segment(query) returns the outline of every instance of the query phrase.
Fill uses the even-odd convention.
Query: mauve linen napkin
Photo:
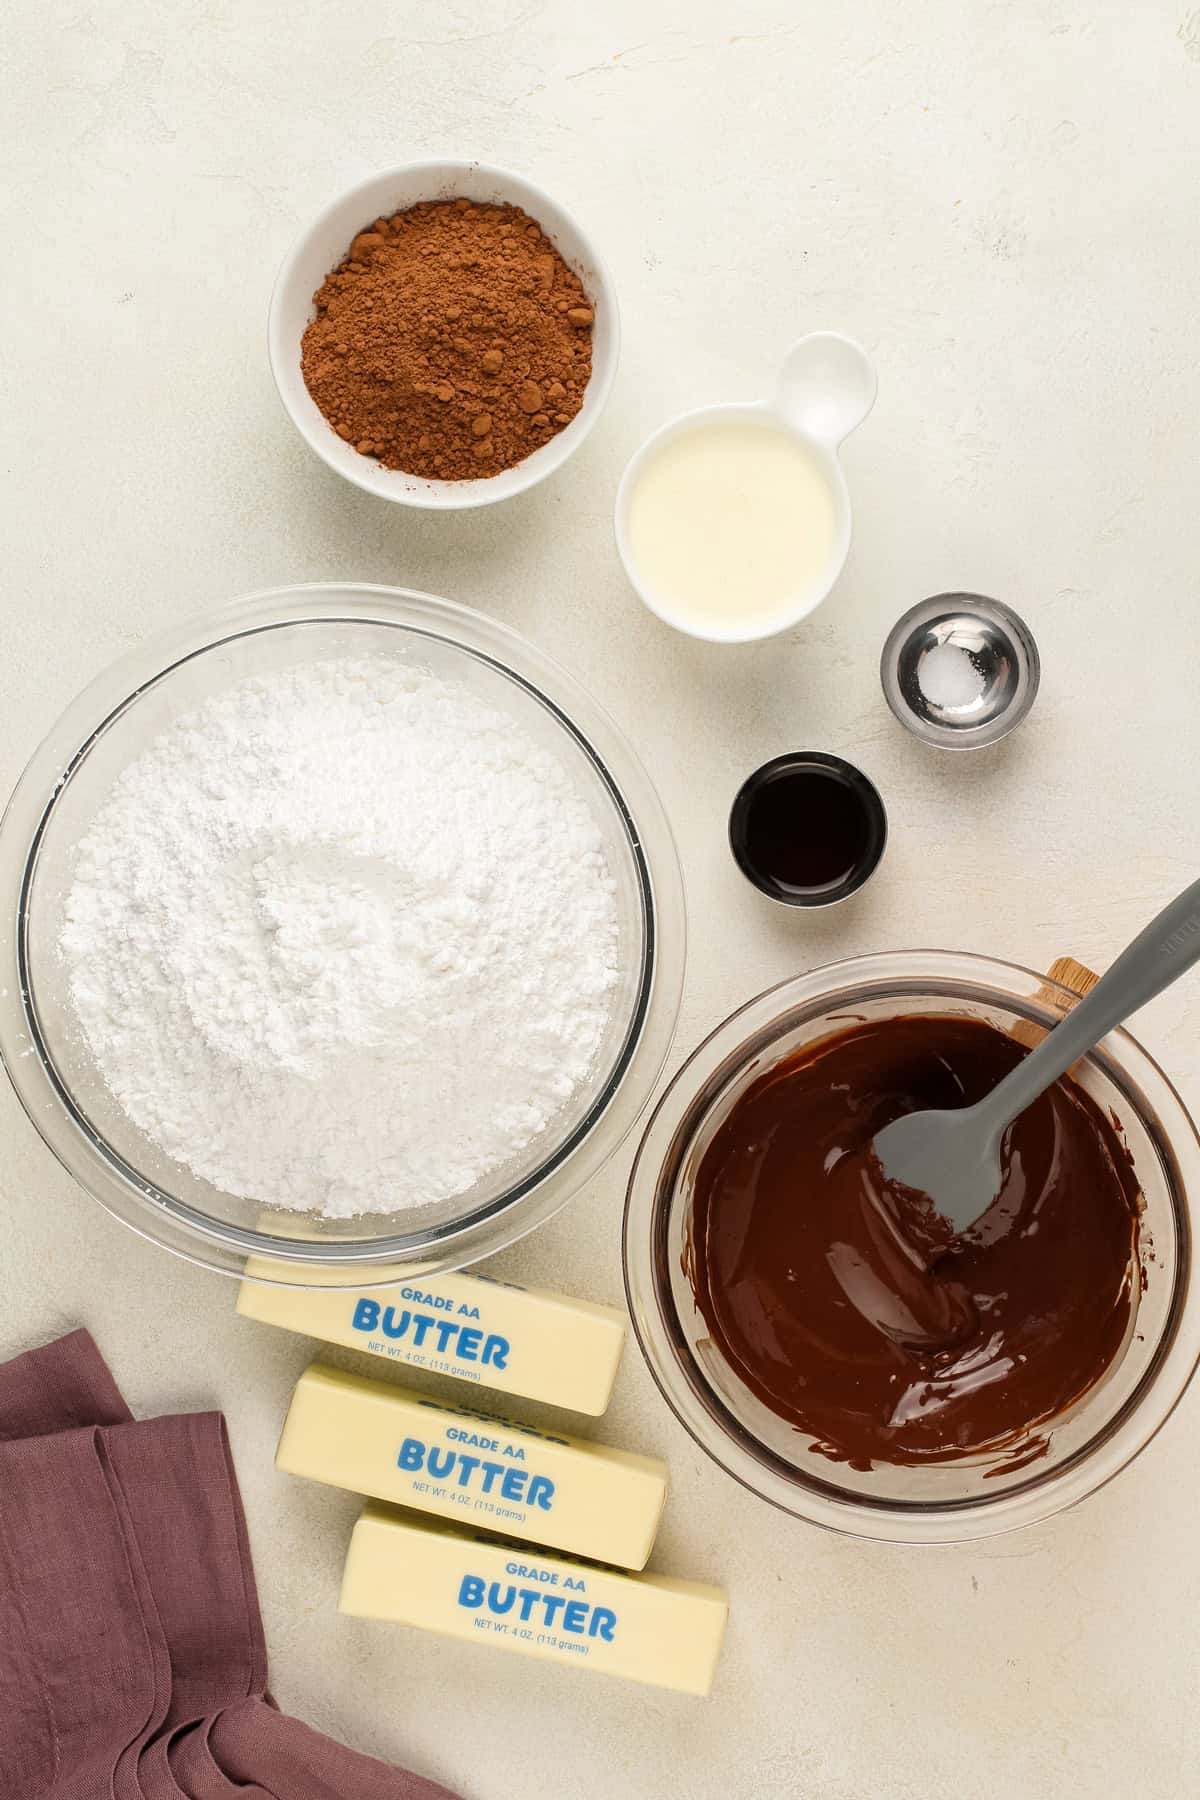
[[[0,1794],[7,1800],[454,1800],[438,1785],[353,1752],[279,1712],[267,1690],[267,1660],[245,1522],[222,1417],[202,1413],[135,1423],[89,1333],[79,1331],[0,1366]]]

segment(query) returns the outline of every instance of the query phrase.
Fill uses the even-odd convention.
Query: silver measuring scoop
[[[1040,680],[1040,659],[1035,641],[1024,621],[1006,604],[974,593],[945,593],[920,602],[899,619],[886,639],[881,658],[881,682],[889,707],[902,724],[922,741],[941,748],[966,749],[991,745],[1014,729],[1033,706]]]

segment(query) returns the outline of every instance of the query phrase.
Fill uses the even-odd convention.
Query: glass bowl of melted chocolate
[[[935,1244],[913,1241],[869,1147],[876,1132],[902,1113],[977,1101],[1061,1018],[1076,996],[1055,980],[999,961],[938,951],[870,956],[807,973],[755,999],[720,1026],[683,1066],[649,1122],[631,1177],[625,1219],[625,1277],[635,1329],[652,1372],[675,1414],[710,1455],[744,1484],[791,1513],[835,1530],[899,1542],[948,1542],[977,1538],[1041,1520],[1073,1504],[1111,1478],[1149,1441],[1177,1403],[1200,1356],[1200,1309],[1193,1270],[1191,1208],[1200,1188],[1200,1141],[1169,1080],[1129,1034],[1117,1030],[1014,1123],[1006,1141],[1002,1189],[969,1233]]]

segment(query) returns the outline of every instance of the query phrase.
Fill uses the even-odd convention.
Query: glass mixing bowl
[[[366,1268],[373,1282],[462,1266],[505,1246],[549,1217],[613,1152],[647,1102],[671,1041],[681,989],[685,949],[684,903],[678,861],[667,821],[650,781],[615,725],[579,685],[518,635],[482,615],[430,596],[384,587],[320,585],[259,593],[154,640],[117,663],[74,702],[33,757],[0,824],[0,1055],[27,1113],[63,1165],[109,1211],[153,1241],[208,1267],[240,1276],[251,1256],[256,1277],[297,1285],[363,1285]],[[401,1212],[332,1219],[269,1207],[221,1191],[169,1159],[136,1129],[106,1087],[76,1023],[57,943],[76,850],[122,769],[174,718],[240,678],[345,652],[404,658],[460,684],[513,719],[566,766],[601,832],[617,896],[620,982],[594,1070],[542,1134],[494,1178],[449,1202]]]
[[[626,1287],[637,1339],[670,1407],[704,1450],[744,1485],[797,1517],[853,1535],[907,1543],[941,1543],[979,1538],[1045,1519],[1105,1484],[1145,1446],[1179,1401],[1200,1356],[1200,1310],[1193,1267],[1191,1212],[1200,1189],[1200,1141],[1180,1098],[1158,1066],[1125,1031],[1114,1031],[1074,1072],[1086,1090],[1120,1122],[1142,1189],[1141,1292],[1126,1347],[1101,1381],[1042,1433],[1050,1448],[1032,1460],[986,1456],[915,1468],[878,1466],[864,1474],[820,1456],[809,1439],[762,1405],[713,1345],[684,1268],[696,1172],[715,1131],[747,1088],[782,1058],[857,1021],[917,1012],[950,1013],[983,1019],[1006,1031],[1052,1026],[1077,996],[1056,982],[1014,965],[970,955],[930,951],[870,956],[817,969],[761,995],[726,1020],[692,1055],[659,1102],[643,1137],[629,1182],[624,1239]]]

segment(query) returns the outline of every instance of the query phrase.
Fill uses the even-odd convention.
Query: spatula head
[[[1001,1139],[982,1125],[973,1107],[960,1110],[926,1110],[905,1115],[885,1127],[876,1137],[872,1147],[887,1179],[925,1196],[957,1236],[970,1228],[995,1200],[1002,1182]]]

